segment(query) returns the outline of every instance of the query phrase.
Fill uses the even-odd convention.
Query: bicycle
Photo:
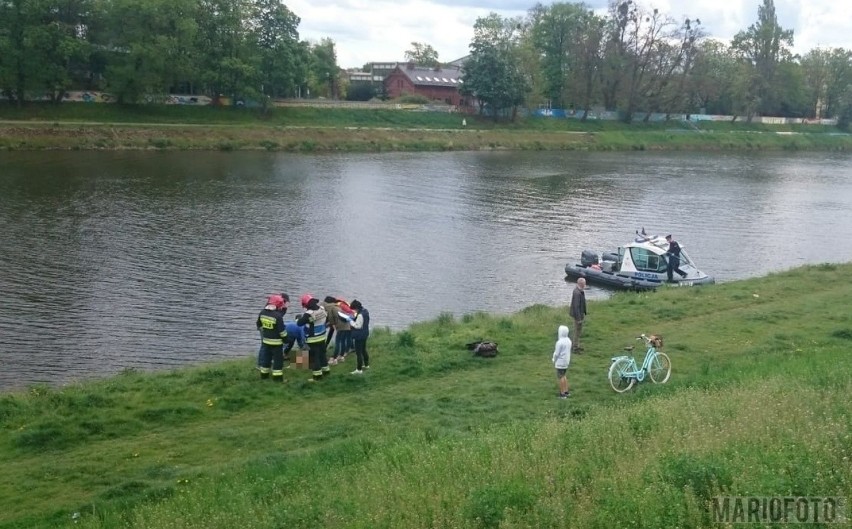
[[[614,391],[621,393],[625,392],[632,388],[635,383],[642,382],[647,374],[654,384],[663,384],[669,380],[671,372],[671,365],[669,357],[664,353],[656,349],[662,346],[662,339],[654,335],[648,336],[643,334],[635,339],[645,341],[647,349],[641,368],[637,366],[635,357],[626,355],[613,357],[608,376],[610,384]],[[634,346],[625,347],[625,351],[632,351]]]

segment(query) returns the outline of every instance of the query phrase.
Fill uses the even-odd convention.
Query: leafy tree
[[[576,6],[573,4],[555,3],[548,6],[538,4],[530,11],[531,25],[530,37],[534,49],[539,52],[539,63],[543,84],[543,95],[549,99],[554,108],[565,108],[567,78],[568,74],[572,40],[571,33],[574,28]]]
[[[630,57],[628,28],[632,20],[639,18],[638,5],[631,0],[611,0],[605,28],[605,41],[603,47],[603,61],[601,71],[602,98],[605,107],[610,110],[618,108],[618,99],[621,88],[626,79],[626,71]]]
[[[603,34],[604,21],[587,8],[586,4],[556,3],[549,6],[537,5],[529,12],[531,41],[534,48],[538,53],[544,95],[551,100],[553,106],[559,108],[567,108],[578,104],[587,111],[592,101],[597,85],[601,65],[600,50]],[[584,111],[583,120],[587,116]]]
[[[429,67],[436,67],[440,65],[438,58],[439,54],[431,45],[418,42],[412,42],[411,44],[412,48],[404,52],[406,60],[411,61],[418,65]]]
[[[706,40],[699,44],[691,74],[686,89],[689,98],[688,111],[696,107],[699,111],[714,114],[733,114],[732,100],[733,88],[735,76],[739,66],[735,57],[728,46],[720,42],[712,40]]]
[[[654,9],[651,13],[646,13],[637,6],[628,11],[622,37],[624,41],[621,48],[627,54],[619,61],[624,67],[622,85],[624,90],[622,110],[624,122],[630,123],[636,110],[642,106],[648,107],[648,95],[660,90],[659,82],[663,75],[667,44],[665,39],[674,22],[671,18]]]
[[[658,43],[657,50],[657,66],[649,98],[649,111],[664,111],[667,115],[676,112],[690,112],[694,110],[693,102],[688,97],[687,86],[695,66],[701,40],[705,36],[699,19],[691,20],[687,18],[684,22]],[[645,119],[649,120],[650,112]]]
[[[520,65],[518,40],[521,23],[516,19],[505,19],[494,12],[487,16],[478,18],[474,26],[474,38],[470,45],[470,55],[464,69],[462,93],[474,96],[479,100],[481,114],[487,106],[495,119],[511,111],[511,119],[515,118],[518,106],[524,101],[529,85]]]
[[[809,116],[832,117],[839,115],[844,101],[848,100],[852,87],[852,51],[839,48],[832,49],[819,49],[813,50],[804,56],[801,61],[806,86],[808,102],[810,109]]]
[[[1,0],[0,5],[0,88],[10,99],[20,105],[24,103],[26,91],[33,87],[34,77],[38,65],[32,52],[32,41],[28,38],[37,22],[39,14],[31,2],[24,0]]]
[[[43,0],[36,3],[47,16],[43,19],[43,23],[35,27],[30,37],[33,43],[33,51],[40,65],[35,77],[40,88],[46,91],[54,102],[59,102],[73,83],[73,76],[86,61],[91,49],[85,35],[85,28],[89,21],[91,8],[89,0]]]
[[[309,74],[309,85],[314,95],[332,98],[337,98],[339,94],[338,90],[339,82],[340,69],[337,63],[335,43],[331,38],[324,38],[317,44],[310,45]]]
[[[778,103],[772,115],[786,117],[810,117],[810,111],[803,67],[798,62],[787,60],[779,63],[775,76],[775,83],[773,87],[773,99]]]
[[[190,77],[194,62],[194,43],[197,31],[190,0],[112,0],[106,13],[105,30],[98,36],[102,40],[99,44],[108,50],[107,87],[120,103],[137,103],[150,96],[162,97],[176,83]]]
[[[198,0],[198,38],[196,44],[198,50],[201,73],[200,80],[207,92],[215,98],[221,95],[226,95],[234,97],[250,92],[256,92],[260,84],[260,77],[257,56],[251,54],[253,42],[249,33],[250,28],[247,21],[253,7],[248,0]]]
[[[762,5],[758,7],[758,20],[747,29],[736,34],[732,42],[731,46],[745,66],[744,71],[747,75],[748,84],[744,86],[744,100],[741,105],[748,110],[749,121],[754,113],[771,114],[778,109],[778,97],[774,91],[777,71],[780,61],[790,59],[790,53],[787,47],[793,45],[793,31],[782,29],[778,23],[773,0],[763,0]]]
[[[307,76],[307,57],[306,50],[299,40],[298,27],[300,19],[278,0],[256,0],[253,17],[250,22],[254,35],[261,86],[260,90],[264,96],[271,97],[290,96],[294,94],[296,86]]]
[[[0,89],[20,105],[24,102],[28,92],[35,91],[48,94],[57,103],[71,85],[74,71],[81,63],[85,63],[89,48],[84,31],[90,9],[87,0],[2,0],[0,4]]]
[[[846,116],[847,123],[852,114],[852,51],[840,48],[836,48],[831,51],[829,62],[829,76],[826,91],[825,116],[837,116],[841,119]]]
[[[805,78],[806,88],[806,97],[808,98],[809,112],[809,117],[817,117],[820,113],[820,107],[825,104],[827,88],[829,81],[829,70],[830,50],[816,49],[810,51],[801,59],[801,63]]]

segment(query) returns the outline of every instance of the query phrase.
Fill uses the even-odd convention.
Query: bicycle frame
[[[650,367],[651,363],[656,355],[656,348],[652,345],[649,344],[647,349],[645,355],[641,368],[637,366],[635,357],[626,355],[612,358],[612,363],[622,358],[626,358],[630,361],[629,370],[622,371],[621,376],[629,378],[634,378],[639,382],[643,381]]]
[[[643,382],[647,378],[656,384],[663,384],[667,382],[671,373],[671,363],[668,355],[656,349],[657,342],[655,335],[647,336],[643,334],[636,339],[644,340],[647,347],[641,367],[638,366],[635,357],[631,355],[625,355],[613,357],[607,376],[612,389],[618,393],[622,393],[632,388],[635,384]],[[632,351],[632,346],[625,350]]]

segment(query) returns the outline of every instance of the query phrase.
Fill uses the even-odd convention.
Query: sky
[[[440,61],[449,62],[467,55],[475,21],[493,11],[505,17],[523,16],[538,2],[531,0],[283,0],[286,6],[302,20],[298,28],[301,39],[316,42],[326,37],[335,41],[339,66],[346,68],[359,68],[368,62],[396,62],[405,60],[405,51],[411,49],[411,41],[430,45],[438,52]],[[775,0],[776,15],[782,28],[794,30],[794,52],[803,54],[815,48],[839,47],[852,50],[852,0]],[[699,18],[707,35],[727,42],[739,31],[756,22],[758,7],[763,0],[637,0],[641,6],[651,9],[656,8],[678,20]],[[586,0],[586,5],[602,14],[606,13],[607,0]],[[544,5],[553,2],[541,0]]]

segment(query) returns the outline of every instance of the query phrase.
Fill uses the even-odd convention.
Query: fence
[[[643,122],[690,121],[694,122],[707,121],[730,122],[736,118],[745,122],[744,116],[696,114],[673,114],[636,112],[633,116],[633,122]],[[837,126],[837,119],[817,119],[756,116],[752,118],[751,123],[759,123],[776,125],[791,124],[822,125]],[[574,119],[582,118],[583,110],[549,109],[538,109],[530,113],[533,116],[553,118]],[[623,118],[623,113],[594,109],[588,111],[587,120],[618,120]]]

